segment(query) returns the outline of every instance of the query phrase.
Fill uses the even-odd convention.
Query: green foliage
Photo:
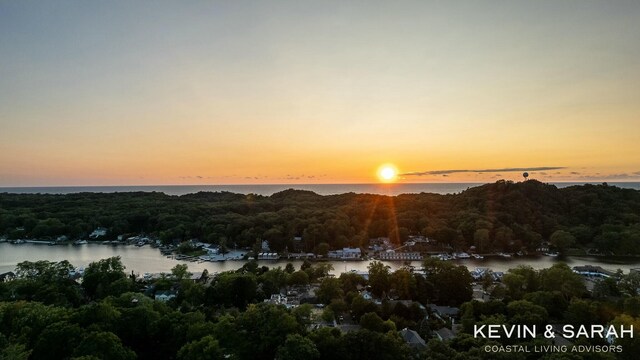
[[[547,311],[544,307],[537,305],[525,300],[511,301],[507,306],[507,310],[509,317],[510,324],[521,325],[535,325],[542,328],[546,324],[548,323],[548,315]]]
[[[180,280],[186,279],[187,278],[191,276],[191,274],[188,270],[188,265],[186,264],[177,264],[171,269],[171,273],[175,279]]]
[[[85,237],[98,226],[108,228],[107,239],[113,239],[118,235],[146,233],[168,242],[196,238],[226,247],[230,244],[251,248],[258,238],[268,240],[275,251],[294,250],[293,236],[302,236],[302,250],[324,252],[346,246],[364,246],[368,238],[382,236],[401,240],[409,234],[422,234],[435,239],[442,244],[465,250],[474,244],[479,252],[534,250],[546,239],[562,250],[574,242],[580,246],[593,248],[602,253],[623,255],[640,253],[640,191],[601,185],[572,186],[561,189],[532,180],[520,183],[501,181],[472,188],[459,194],[448,195],[430,194],[416,194],[391,197],[367,194],[349,194],[322,196],[305,191],[289,190],[268,196],[233,194],[227,192],[190,194],[182,196],[170,196],[160,193],[88,193],[61,195],[0,193],[0,236],[55,239],[58,235],[67,235],[73,238]],[[185,246],[181,249],[188,253],[196,250]]]
[[[298,334],[291,335],[288,335],[284,344],[278,348],[276,359],[281,360],[312,360],[319,359],[320,354],[314,343],[310,340]]]
[[[305,304],[293,309],[261,303],[260,289],[284,287],[293,275],[304,277],[327,272],[327,268],[309,266],[303,271],[291,272],[278,268],[255,267],[215,275],[211,284],[196,284],[183,280],[187,267],[174,268],[175,279],[168,277],[167,282],[180,288],[180,298],[169,304],[158,302],[139,293],[127,292],[113,284],[128,281],[118,258],[112,258],[92,263],[89,272],[96,287],[113,293],[105,297],[80,298],[77,306],[68,302],[48,305],[35,299],[34,284],[44,287],[49,280],[52,293],[65,293],[73,289],[79,292],[86,286],[68,280],[68,263],[23,263],[19,268],[23,277],[4,284],[9,294],[21,288],[23,294],[32,294],[32,299],[6,299],[0,302],[0,359],[72,359],[85,360],[108,359],[268,359],[418,359],[529,359],[525,354],[485,353],[483,345],[499,343],[478,339],[460,332],[453,341],[430,340],[424,352],[408,348],[398,334],[397,329],[408,327],[416,330],[427,339],[431,330],[446,324],[434,317],[425,322],[425,313],[418,303],[383,300],[381,306],[366,300],[353,289],[366,284],[363,278],[354,274],[347,274],[338,278],[323,276],[317,295],[329,304],[323,312],[329,322],[342,315],[340,322],[360,324],[361,330],[345,332],[333,327],[315,328],[312,305]],[[470,301],[460,304],[464,332],[472,332],[473,325],[492,324],[544,325],[549,323],[588,324],[632,324],[639,330],[640,299],[630,294],[636,278],[624,275],[619,286],[613,279],[600,281],[603,287],[625,289],[596,299],[587,296],[580,277],[562,263],[538,272],[525,266],[508,271],[510,298],[485,302]],[[463,270],[449,263],[429,260],[424,262],[427,276],[416,275],[403,268],[389,274],[391,294],[419,298],[423,288],[429,288],[439,302],[454,304],[462,300],[453,293],[454,289],[465,289],[469,281]],[[626,350],[639,351],[634,339],[618,339],[615,343],[624,346],[625,352],[619,358],[634,358]],[[529,343],[544,344],[543,338]],[[596,355],[587,358],[608,358]]]
[[[371,286],[371,290],[373,294],[379,297],[386,293],[390,291],[391,286],[390,267],[386,265],[379,261],[374,261],[369,264],[368,268],[369,272],[369,285]]]
[[[206,336],[196,341],[193,341],[184,345],[179,351],[177,355],[178,360],[220,360],[224,359],[223,352],[219,345],[218,341],[211,336]]]
[[[121,262],[120,257],[112,257],[107,259],[103,259],[89,264],[84,273],[82,285],[87,295],[93,298],[101,298],[112,295],[117,296],[132,289],[132,285],[131,280],[126,277],[123,264]]]
[[[575,237],[569,232],[562,230],[557,230],[551,235],[550,239],[550,243],[560,252],[564,252],[568,248],[572,246],[575,242]]]
[[[582,279],[579,275],[573,272],[569,266],[563,263],[553,264],[552,268],[545,269],[540,272],[541,285],[543,290],[550,291],[558,291],[567,299],[583,295],[586,291],[586,289]]]
[[[328,304],[334,299],[342,297],[343,295],[342,287],[339,279],[330,277],[328,277],[323,279],[316,293],[317,298],[321,303]]]
[[[289,275],[287,279],[287,283],[291,286],[301,286],[308,285],[309,283],[309,277],[307,273],[304,271],[300,270],[294,272]]]
[[[471,300],[473,292],[471,284],[473,280],[467,268],[463,266],[457,266],[450,263],[432,258],[427,258],[424,262],[424,267],[427,274],[427,281],[431,283],[434,293],[433,295],[438,303],[454,306],[458,306],[467,301]]]
[[[271,305],[259,304],[257,305],[250,305],[245,312],[240,315],[236,322],[235,327],[237,337],[236,343],[240,345],[237,347],[239,359],[273,359],[279,346],[284,343],[288,335],[296,333],[299,328],[295,318],[283,308]]]
[[[123,346],[121,340],[114,334],[110,332],[92,332],[86,336],[75,349],[75,356],[93,356],[100,359],[107,360],[131,360],[136,359],[136,354],[131,350]]]
[[[251,274],[231,273],[222,273],[217,276],[212,287],[208,288],[206,296],[208,301],[215,304],[222,304],[226,306],[233,306],[242,309],[246,308],[247,305],[255,300],[257,289],[257,281],[255,276]]]

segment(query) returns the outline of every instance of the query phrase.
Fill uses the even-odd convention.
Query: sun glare
[[[382,165],[378,170],[378,176],[381,182],[392,182],[396,180],[398,171],[397,170],[394,165],[385,164],[387,165]]]

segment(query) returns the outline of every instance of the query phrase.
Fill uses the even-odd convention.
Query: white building
[[[155,296],[155,300],[165,302],[175,298],[176,296],[175,294],[168,291],[162,291],[160,292],[156,292]]]
[[[95,238],[106,236],[107,232],[107,229],[105,228],[99,227],[97,228],[88,236],[92,239],[97,239]]]
[[[339,259],[360,259],[361,257],[361,250],[358,248],[348,248],[348,247],[340,250],[330,251],[327,253],[328,258]]]

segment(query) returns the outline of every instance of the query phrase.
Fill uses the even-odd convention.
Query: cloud
[[[636,171],[638,172],[634,172],[633,175],[637,175],[640,176],[640,171]]]
[[[580,173],[578,172],[572,171],[574,172],[572,172],[569,174],[576,175],[580,175]]]
[[[566,169],[566,167],[560,167],[555,166],[551,167],[542,167],[520,168],[508,168],[486,169],[464,169],[442,170],[436,170],[417,172],[411,172],[400,174],[400,176],[414,176],[437,175],[446,175],[456,173],[484,173],[507,172],[536,171],[555,170],[562,169]]]
[[[583,175],[578,178],[584,181],[594,181],[611,180],[615,181],[616,180],[630,180],[628,179],[637,180],[640,175],[636,175],[636,173],[625,173],[603,174],[599,174],[594,175]]]

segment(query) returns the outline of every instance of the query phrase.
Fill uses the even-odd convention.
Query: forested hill
[[[272,250],[293,249],[293,237],[301,236],[305,251],[312,251],[325,242],[331,248],[350,246],[366,247],[370,238],[387,237],[399,243],[412,235],[423,235],[435,240],[441,246],[451,245],[454,249],[465,250],[474,245],[484,252],[534,250],[547,241],[561,249],[574,247],[615,254],[640,254],[640,191],[605,185],[585,185],[562,188],[531,180],[517,183],[501,181],[472,188],[458,194],[408,194],[391,197],[379,195],[349,193],[340,195],[322,196],[309,191],[287,190],[268,196],[235,194],[226,192],[204,192],[173,197],[162,193],[83,193],[63,195],[39,194],[0,194],[0,233],[9,238],[52,238],[67,234],[71,239],[86,237],[96,227],[108,228],[107,238],[115,238],[119,235],[144,233],[156,236],[165,241],[197,239],[207,242],[241,246],[253,246],[257,239],[269,240]]]

